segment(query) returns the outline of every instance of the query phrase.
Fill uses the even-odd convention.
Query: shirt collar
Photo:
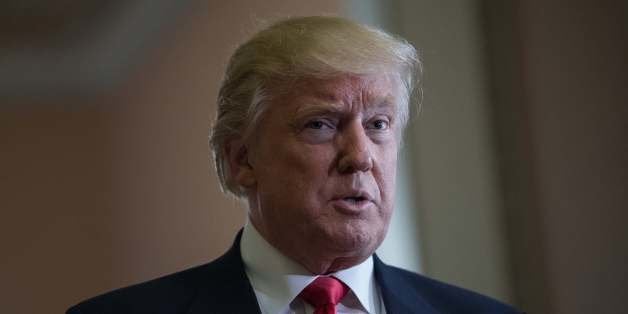
[[[241,243],[241,252],[247,275],[258,297],[262,298],[261,302],[268,306],[268,313],[282,313],[304,288],[318,277],[311,273],[299,264],[285,256],[267,242],[248,221],[244,227]],[[375,280],[373,274],[373,261],[371,256],[363,262],[349,268],[330,274],[345,283],[357,298],[368,314],[374,310],[374,301],[377,297],[376,292]]]

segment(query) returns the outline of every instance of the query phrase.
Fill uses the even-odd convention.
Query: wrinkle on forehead
[[[291,98],[305,98],[303,103],[297,103],[296,113],[300,115],[307,111],[320,111],[337,112],[360,109],[367,111],[385,109],[392,109],[397,112],[397,92],[391,78],[387,75],[373,76],[353,76],[348,75],[329,79],[303,79],[298,82],[287,96]]]

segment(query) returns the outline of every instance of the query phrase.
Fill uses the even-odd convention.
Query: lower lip
[[[359,214],[366,210],[373,204],[371,201],[365,200],[359,201],[357,202],[349,200],[341,199],[337,199],[332,201],[332,206],[341,213],[353,215]]]

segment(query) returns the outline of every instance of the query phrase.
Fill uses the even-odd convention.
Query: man
[[[211,263],[145,283],[121,289],[87,301],[70,309],[68,313],[421,313],[515,313],[514,309],[483,296],[383,264],[373,253],[385,237],[394,206],[395,174],[399,146],[408,116],[408,108],[420,65],[415,49],[408,43],[385,33],[344,19],[331,17],[305,17],[281,21],[260,32],[238,49],[231,59],[219,94],[217,119],[211,137],[217,170],[224,190],[248,202],[248,221],[227,253]]]

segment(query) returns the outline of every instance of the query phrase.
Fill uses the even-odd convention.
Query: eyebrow
[[[339,114],[343,112],[342,104],[325,102],[324,103],[316,102],[307,102],[307,103],[298,107],[295,113],[295,116],[299,117],[326,114]]]

